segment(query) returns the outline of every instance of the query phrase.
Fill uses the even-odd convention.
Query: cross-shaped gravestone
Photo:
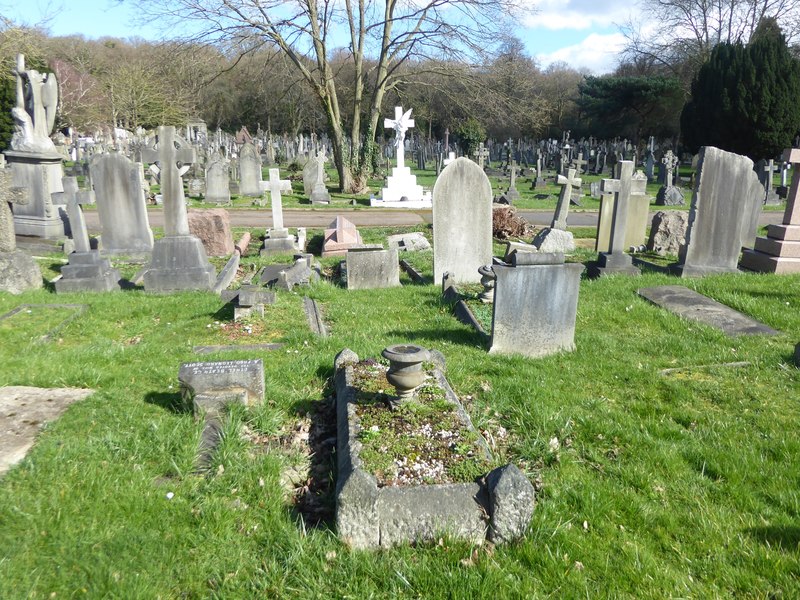
[[[79,191],[76,177],[63,177],[62,182],[66,203],[71,233],[76,252],[89,252],[91,249],[87,227],[81,206],[83,203]],[[86,199],[85,194],[82,198]]]
[[[575,168],[570,168],[566,177],[562,175],[558,175],[557,180],[557,184],[562,186],[558,201],[554,218],[551,224],[551,229],[558,229],[566,231],[567,227],[567,219],[573,187],[580,188],[582,182],[580,178],[576,177],[577,172]]]
[[[292,190],[291,184],[291,180],[280,180],[279,169],[274,169],[269,169],[269,181],[261,183],[263,189],[270,192],[273,223],[273,228],[269,234],[273,237],[279,237],[281,233],[286,233],[283,222],[282,203],[281,192],[287,192]]]
[[[763,168],[765,173],[764,180],[765,185],[764,186],[768,196],[772,189],[773,173],[779,169],[774,165],[774,160],[770,159],[767,164]]]
[[[588,161],[583,160],[583,154],[581,151],[573,162],[576,172],[580,175],[583,171],[583,165],[587,165]]]
[[[13,252],[16,248],[16,243],[14,227],[13,214],[11,210],[11,204],[26,205],[29,201],[29,188],[19,187],[12,186],[12,171],[8,168],[2,168],[0,171],[0,252]]]
[[[480,167],[483,169],[485,165],[485,161],[489,158],[489,149],[485,148],[483,142],[481,142],[477,151],[476,154],[477,161]]]
[[[147,148],[142,151],[142,160],[149,162],[159,162],[161,174],[161,192],[164,199],[164,230],[166,236],[190,236],[186,206],[183,191],[183,186],[179,170],[178,162],[190,165],[196,160],[195,150],[185,145],[180,149],[176,148],[175,126],[158,126],[158,150]]]
[[[384,121],[384,127],[394,129],[395,133],[395,139],[394,144],[396,148],[397,160],[397,168],[401,169],[405,167],[404,161],[405,147],[404,143],[405,137],[405,133],[409,128],[413,128],[415,124],[414,120],[410,118],[413,109],[410,109],[404,113],[401,106],[395,106],[395,119],[386,118]]]
[[[615,193],[615,198],[608,254],[623,254],[627,224],[628,210],[632,188],[632,180],[634,168],[634,162],[622,160],[620,164],[620,174],[619,179],[603,179],[601,183],[601,193]]]
[[[665,187],[670,188],[673,184],[673,172],[677,165],[679,161],[678,157],[673,154],[672,150],[668,150],[665,154],[661,161],[665,166],[666,172]]]

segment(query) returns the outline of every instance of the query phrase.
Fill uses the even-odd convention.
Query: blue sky
[[[529,52],[544,67],[555,61],[564,61],[576,68],[586,68],[598,75],[607,72],[616,66],[616,55],[623,41],[618,25],[624,23],[635,9],[635,4],[616,0],[535,0],[536,13],[522,21],[516,35],[524,41]],[[52,35],[82,34],[90,38],[109,36],[124,38],[134,36],[156,40],[158,33],[137,23],[134,12],[129,3],[121,4],[112,0],[0,0],[0,8],[4,16],[18,23],[30,25],[42,24]]]

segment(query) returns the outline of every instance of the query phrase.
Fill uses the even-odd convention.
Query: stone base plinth
[[[187,290],[209,290],[213,288],[216,277],[215,269],[209,262],[204,248],[201,241],[197,237],[191,236],[168,236],[155,241],[150,265],[144,276],[145,291],[164,292]]]
[[[90,291],[104,292],[119,289],[120,272],[112,267],[108,259],[102,258],[97,250],[89,252],[76,252],[69,255],[69,264],[62,267],[61,272],[62,277],[55,282],[56,293]]]
[[[638,276],[642,273],[632,262],[631,255],[620,252],[618,253],[599,253],[597,262],[588,268],[590,277],[599,277],[617,274],[631,276]]]
[[[14,206],[14,221],[16,234],[47,238],[56,238],[65,236],[64,223],[58,207],[53,204],[53,195],[63,192],[63,185],[61,180],[63,176],[62,157],[56,154],[9,151],[4,154],[13,172],[12,186],[28,188],[28,204]]]
[[[268,256],[280,254],[294,253],[302,250],[298,245],[296,237],[288,233],[287,229],[270,231],[264,241],[264,244],[260,251],[260,256]]]
[[[416,184],[416,176],[412,174],[409,167],[404,167],[400,168],[394,167],[391,174],[387,179],[387,183],[386,187],[382,189],[381,198],[384,202],[398,202],[404,197],[413,202],[422,200],[424,196],[424,192],[422,186]]]

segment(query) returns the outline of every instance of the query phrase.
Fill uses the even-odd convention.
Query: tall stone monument
[[[210,264],[205,250],[200,239],[190,234],[187,212],[182,183],[178,169],[178,161],[187,162],[194,162],[194,151],[190,148],[185,148],[178,151],[175,145],[175,128],[171,126],[159,126],[158,131],[158,152],[157,157],[161,171],[161,190],[164,200],[164,237],[156,241],[153,247],[151,263],[144,275],[144,290],[162,292],[197,289],[204,290],[213,288],[216,275],[214,267]],[[142,157],[150,162],[153,157]]]
[[[784,153],[782,160],[793,165],[794,172],[790,189],[787,198],[787,204],[781,225],[770,224],[767,228],[767,237],[757,237],[753,250],[745,249],[740,263],[742,267],[754,271],[780,274],[800,272],[800,149],[787,149]]]
[[[14,214],[16,234],[48,238],[55,238],[64,236],[64,223],[61,214],[53,202],[53,194],[63,193],[62,180],[63,173],[62,164],[63,155],[59,154],[49,136],[53,129],[58,101],[58,84],[53,74],[44,74],[32,69],[26,69],[24,55],[19,54],[13,74],[16,78],[16,104],[12,110],[14,131],[6,158],[12,169],[14,186],[28,188],[28,203],[18,207]]]
[[[397,160],[397,166],[392,168],[392,173],[387,179],[386,187],[382,189],[381,196],[382,202],[398,202],[409,203],[409,207],[414,204],[422,204],[429,206],[430,198],[424,193],[421,185],[417,185],[416,176],[412,174],[410,168],[405,166],[405,137],[407,130],[414,127],[414,121],[411,117],[412,108],[404,112],[402,107],[396,106],[394,119],[388,118],[384,120],[384,128],[393,129],[395,133],[394,143]]]

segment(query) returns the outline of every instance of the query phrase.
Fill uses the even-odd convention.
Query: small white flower
[[[174,493],[173,492],[169,492],[166,494],[166,498],[169,500],[170,500],[174,497]]]
[[[554,437],[549,440],[549,444],[548,445],[551,452],[557,452],[560,448],[560,443],[557,437]]]

